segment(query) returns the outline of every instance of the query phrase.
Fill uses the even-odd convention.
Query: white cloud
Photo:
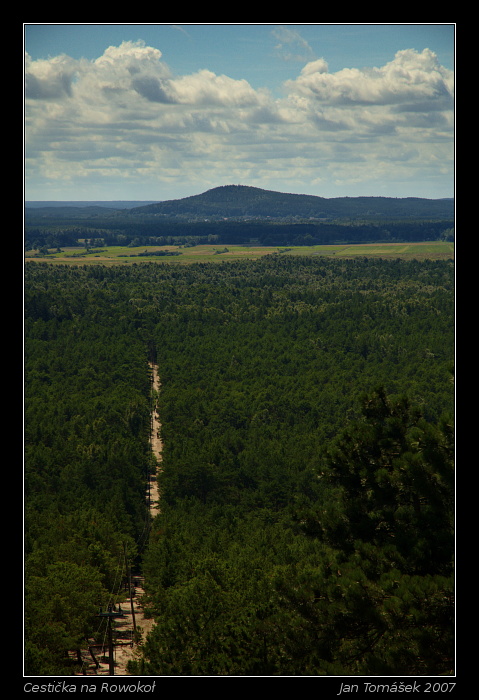
[[[326,61],[322,58],[315,60],[307,63],[301,71],[301,76],[305,76],[324,73],[328,73],[328,65]]]
[[[440,66],[435,54],[427,48],[420,52],[410,49],[397,52],[393,60],[382,67],[365,69],[347,68],[332,74],[326,71],[327,65],[322,59],[309,63],[305,66],[296,80],[288,81],[287,85],[290,91],[316,100],[321,103],[346,106],[359,105],[399,105],[421,103],[428,109],[435,108],[437,102],[444,107],[450,107],[452,103],[453,73]]]
[[[162,55],[159,49],[147,46],[140,40],[135,42],[129,41],[124,41],[119,47],[111,46],[106,49],[103,55],[94,62],[96,66],[108,64],[112,66],[126,65],[127,67],[134,66],[134,71],[138,70],[140,65],[158,65]]]
[[[170,81],[170,87],[178,102],[183,104],[237,106],[252,105],[256,106],[261,103],[261,97],[249,84],[246,80],[234,80],[224,75],[217,76],[211,71],[204,69],[192,75]]]
[[[25,75],[25,87],[27,96],[34,99],[54,99],[72,95],[72,85],[77,69],[77,63],[72,59],[64,55],[58,56],[53,59],[32,61],[30,56],[26,53],[25,64],[26,68]]]
[[[330,74],[326,60],[312,57],[309,46],[288,30],[276,30],[282,50],[300,46],[307,60],[295,79],[285,83],[285,97],[275,100],[267,89],[255,90],[246,80],[236,79],[204,69],[188,75],[176,76],[163,60],[162,52],[140,41],[111,46],[95,61],[75,60],[65,55],[37,61],[26,58],[26,187],[53,187],[61,182],[86,183],[90,177],[96,190],[106,178],[109,187],[131,188],[132,195],[148,181],[154,189],[177,178],[200,191],[208,184],[223,184],[233,181],[273,188],[283,181],[296,177],[297,187],[311,192],[311,183],[370,182],[371,189],[388,180],[411,178],[413,173],[436,178],[431,169],[439,163],[452,175],[453,125],[453,73],[442,67],[430,49],[399,51],[387,65],[366,69],[348,68]],[[143,198],[154,197],[153,191],[144,192]]]

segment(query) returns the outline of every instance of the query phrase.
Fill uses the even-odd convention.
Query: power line
[[[119,606],[119,610],[118,612],[114,610],[114,607],[111,603],[108,607],[106,612],[103,612],[101,608],[98,614],[99,617],[107,618],[108,625],[108,629],[109,663],[109,675],[114,676],[114,648],[113,641],[112,620],[116,618],[124,618],[125,616],[121,609],[121,605]]]

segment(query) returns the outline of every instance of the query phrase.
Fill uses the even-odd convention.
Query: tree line
[[[219,243],[224,244],[248,244],[253,241],[262,245],[286,246],[291,245],[321,245],[337,243],[402,242],[414,242],[444,240],[454,240],[454,220],[365,222],[353,223],[342,222],[336,223],[326,222],[322,223],[298,222],[294,223],[221,221],[217,222],[169,222],[153,217],[129,217],[125,215],[121,219],[110,217],[98,222],[98,217],[88,222],[57,221],[25,222],[25,249],[35,249],[85,245],[85,241],[91,245],[152,246]]]

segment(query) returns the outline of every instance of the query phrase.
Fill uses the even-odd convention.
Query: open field
[[[36,251],[26,251],[25,260],[69,264],[119,264],[126,265],[145,262],[156,262],[182,264],[197,262],[211,262],[234,261],[243,259],[254,260],[266,255],[276,254],[292,256],[331,256],[347,258],[359,256],[388,258],[449,259],[454,257],[454,243],[436,241],[434,242],[406,243],[387,243],[355,244],[279,247],[231,245],[200,245],[192,247],[172,246],[132,247],[106,247],[87,251],[82,248],[64,248],[59,252],[55,252],[43,257],[37,257]],[[157,251],[168,251],[174,255],[163,255],[139,256],[147,250],[150,254]]]

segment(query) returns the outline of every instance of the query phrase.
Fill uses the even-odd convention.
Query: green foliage
[[[49,673],[72,673],[65,659],[65,651],[79,649],[86,639],[94,634],[98,626],[97,612],[99,603],[105,595],[100,575],[96,568],[83,563],[79,565],[68,561],[58,561],[45,566],[44,575],[39,575],[34,572],[27,576],[26,591],[26,636],[28,640],[27,671],[28,675],[43,675]]]
[[[48,270],[40,266],[27,269],[25,302],[25,549],[27,633],[26,669],[29,674],[74,673],[74,668],[65,662],[65,653],[79,649],[98,626],[93,617],[100,605],[118,594],[118,585],[125,571],[124,546],[133,558],[149,525],[144,496],[148,462],[149,408],[149,387],[146,349],[132,321],[121,315],[122,296],[100,287],[102,280],[86,271]]]
[[[197,264],[182,268],[157,262],[121,267],[55,267],[35,263],[26,265],[25,304],[26,389],[25,424],[27,633],[26,662],[35,674],[72,672],[62,659],[93,631],[94,603],[112,596],[124,542],[145,573],[147,607],[156,624],[131,672],[150,675],[366,675],[449,673],[453,667],[453,426],[454,395],[451,374],[454,345],[454,269],[451,261],[345,260],[267,256],[256,262]],[[162,387],[158,397],[162,428],[161,512],[150,527],[145,501],[151,402],[148,360],[158,361]],[[70,609],[77,594],[80,615]]]
[[[391,401],[381,389],[363,399],[363,417],[342,432],[323,458],[319,482],[326,482],[326,488],[317,485],[318,499],[294,515],[307,537],[318,539],[341,554],[334,562],[337,569],[333,578],[322,575],[317,584],[329,613],[317,606],[318,623],[330,625],[335,631],[336,655],[349,673],[384,674],[435,674],[448,672],[452,667],[454,621],[453,610],[454,485],[452,436],[450,423],[444,421],[438,426],[424,421],[405,399]],[[295,593],[290,593],[293,608],[298,609]]]
[[[341,434],[338,442],[329,449],[322,478],[336,486],[333,512],[329,511],[331,499],[325,505],[324,527],[319,522],[314,529],[321,528],[325,538],[337,547],[354,548],[357,541],[372,543],[384,551],[384,565],[397,566],[398,562],[408,573],[450,573],[453,544],[453,486],[454,482],[453,459],[453,436],[451,424],[445,421],[438,427],[423,420],[417,409],[411,409],[406,398],[392,402],[381,389],[363,399],[363,419]]]

